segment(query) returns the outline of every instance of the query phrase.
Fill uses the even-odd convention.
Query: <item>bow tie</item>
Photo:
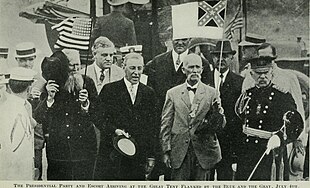
[[[189,91],[193,91],[193,93],[195,93],[197,89],[198,88],[195,88],[187,87],[188,92]]]

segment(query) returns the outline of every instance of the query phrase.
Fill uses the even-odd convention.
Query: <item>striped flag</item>
[[[59,33],[58,39],[53,47],[58,48],[66,48],[78,50],[88,50],[91,28],[91,18],[68,18],[58,24],[57,24],[52,27],[53,31],[54,29],[58,31]]]
[[[231,40],[234,36],[234,31],[239,28],[242,28],[243,26],[243,19],[242,14],[241,7],[240,5],[236,14],[231,21],[230,21],[225,30],[225,38]]]

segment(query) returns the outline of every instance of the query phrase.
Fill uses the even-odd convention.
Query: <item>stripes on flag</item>
[[[66,48],[78,50],[88,50],[90,36],[91,28],[91,19],[89,18],[68,18],[58,24],[57,24],[52,27],[53,31],[54,29],[58,31],[59,32],[59,36],[54,46],[56,48]]]
[[[243,19],[242,14],[241,7],[240,5],[236,14],[231,21],[230,21],[225,30],[225,38],[229,39],[230,41],[234,36],[234,32],[235,30],[243,27]]]

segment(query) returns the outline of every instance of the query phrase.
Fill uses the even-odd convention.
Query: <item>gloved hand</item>
[[[281,143],[281,141],[279,137],[280,136],[274,135],[270,137],[268,141],[267,146],[266,154],[267,156],[270,152],[272,150],[278,147],[280,147]]]

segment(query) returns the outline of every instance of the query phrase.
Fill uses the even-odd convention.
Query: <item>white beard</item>
[[[83,83],[84,83],[82,75],[78,73],[69,73],[69,76],[64,86],[64,89],[68,91],[70,93],[74,93],[74,91],[80,91],[83,87]]]

